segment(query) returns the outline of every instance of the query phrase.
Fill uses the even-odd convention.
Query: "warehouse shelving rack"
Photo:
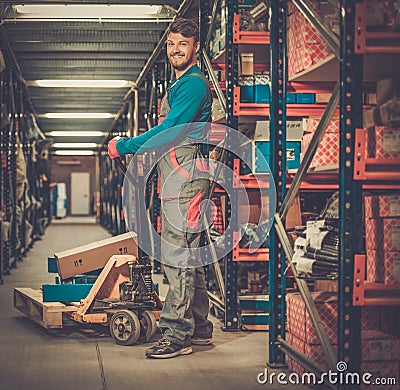
[[[340,42],[330,31],[326,29],[307,0],[292,0],[295,5],[324,39],[334,54],[320,67],[326,71],[326,63],[340,65],[340,83],[335,86],[330,100],[319,124],[313,140],[296,174],[292,179],[292,183],[280,209],[276,215],[275,229],[291,267],[300,291],[331,368],[335,369],[337,360],[347,362],[349,372],[359,372],[361,364],[361,315],[360,306],[368,304],[399,304],[399,298],[387,299],[376,298],[376,292],[399,295],[399,289],[395,286],[388,286],[364,283],[365,258],[363,254],[362,213],[362,189],[399,189],[399,176],[395,168],[398,161],[381,161],[365,158],[365,130],[362,130],[362,102],[363,78],[362,71],[363,59],[362,54],[373,53],[399,53],[398,47],[365,46],[372,39],[387,38],[387,33],[366,33],[363,17],[366,5],[356,0],[344,0],[340,2],[341,27]],[[319,324],[319,317],[305,281],[299,278],[292,262],[293,251],[288,240],[282,221],[295,194],[301,187],[304,179],[311,179],[307,186],[314,187],[312,176],[306,172],[329,120],[335,109],[340,94],[340,158],[339,171],[332,176],[338,179],[339,197],[340,237],[339,246],[339,277],[338,350],[337,359],[325,333]],[[272,62],[278,69],[272,68],[272,95],[277,107],[271,107],[271,120],[274,125],[285,122],[275,114],[274,109],[286,115],[289,111],[285,106],[285,96],[279,93],[280,85],[286,86],[288,81],[285,56],[286,46],[284,30],[274,24],[281,14],[285,21],[287,2],[284,0],[272,5],[272,16],[271,39],[277,42],[275,55],[272,47]],[[270,349],[269,364],[273,366],[284,364],[284,353],[297,360],[307,369],[319,373],[323,372],[318,364],[296,350],[285,341],[284,321],[285,311],[274,310],[270,325]],[[270,285],[277,308],[284,308],[285,292],[280,285],[281,266],[279,256],[271,254]],[[300,88],[316,80],[322,71],[317,67],[302,72],[308,76],[303,80],[299,77],[292,77],[294,85],[300,81]],[[279,140],[270,148],[272,157],[279,152],[279,144],[284,143],[285,133],[284,128],[274,132]],[[382,168],[392,167],[392,172],[384,174]],[[366,68],[368,80],[373,80],[370,69]],[[390,33],[390,39],[399,39],[399,34]],[[284,176],[284,170],[277,170],[277,176]],[[330,185],[337,189],[331,178]],[[373,172],[372,167],[378,168],[378,172]]]
[[[37,125],[36,116],[31,103],[25,82],[22,77],[7,37],[0,27],[0,45],[6,61],[6,67],[0,75],[0,124],[1,128],[0,143],[0,159],[1,163],[0,178],[0,243],[0,283],[4,282],[2,276],[10,273],[12,268],[16,268],[36,240],[40,239],[51,219],[50,200],[50,179],[47,148],[50,144]]]

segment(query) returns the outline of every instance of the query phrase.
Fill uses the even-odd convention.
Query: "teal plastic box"
[[[48,273],[58,273],[58,268],[56,259],[53,257],[48,257]]]
[[[92,284],[42,284],[43,302],[78,302],[82,299],[86,298],[89,292],[92,287]]]
[[[313,93],[298,93],[296,98],[298,104],[315,104],[315,94]]]
[[[270,103],[271,98],[270,87],[269,85],[264,85],[260,84],[262,85],[255,85],[254,88],[254,102],[257,103]]]
[[[267,295],[255,295],[253,296],[239,296],[239,310],[269,311],[269,296]]]
[[[270,171],[266,165],[265,161],[269,162],[270,156],[270,141],[263,141],[259,142],[255,142],[255,173],[265,173]],[[286,144],[287,166],[288,169],[294,169],[298,168],[300,164],[301,141],[287,141]],[[264,156],[264,158],[261,157]]]
[[[293,104],[297,102],[297,98],[296,93],[287,93],[286,96],[286,103],[288,103]]]
[[[247,313],[245,314],[241,314],[241,321],[243,325],[268,325],[269,323],[269,313]]]

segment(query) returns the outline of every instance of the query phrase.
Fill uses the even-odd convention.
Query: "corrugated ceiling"
[[[109,132],[114,119],[47,119],[40,116],[49,112],[104,112],[117,113],[123,102],[123,98],[130,87],[122,88],[93,89],[83,88],[42,88],[31,85],[33,80],[50,79],[130,80],[135,81],[169,23],[161,20],[149,22],[123,22],[64,20],[39,20],[32,16],[23,20],[15,11],[12,6],[18,4],[14,1],[2,1],[3,13],[2,24],[21,70],[23,78],[27,81],[32,102],[39,119],[39,125],[45,134],[55,130],[87,131],[92,130]],[[24,1],[24,4],[91,4],[150,4],[145,1],[56,1]],[[101,142],[102,138],[80,139],[69,137],[57,139],[56,142]],[[168,5],[178,10],[181,1],[169,0]],[[164,1],[155,0],[150,3],[166,5]],[[170,21],[173,16],[172,12],[165,9]]]

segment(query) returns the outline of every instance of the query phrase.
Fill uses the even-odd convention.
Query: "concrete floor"
[[[194,354],[165,360],[153,360],[144,358],[144,351],[151,344],[126,347],[116,345],[109,336],[94,335],[79,328],[49,332],[34,323],[13,307],[13,287],[28,287],[39,289],[43,283],[54,283],[54,274],[47,274],[47,257],[56,252],[106,238],[110,235],[98,225],[90,224],[57,223],[49,226],[42,241],[37,242],[22,262],[18,263],[18,269],[13,269],[12,274],[4,277],[4,285],[0,287],[0,389],[25,390],[69,389],[78,390],[106,389],[113,390],[135,389],[198,390],[202,389],[235,390],[259,389],[265,386],[269,389],[302,389],[302,386],[270,384],[262,385],[257,382],[257,375],[265,370],[268,353],[268,332],[256,332],[225,333],[220,330],[221,322],[215,318],[214,346],[205,347],[193,346]]]

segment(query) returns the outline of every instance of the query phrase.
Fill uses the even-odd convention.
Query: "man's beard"
[[[176,70],[181,71],[185,70],[193,61],[194,55],[193,53],[190,59],[189,57],[188,60],[180,64],[174,65],[172,61],[170,59],[171,66]]]

